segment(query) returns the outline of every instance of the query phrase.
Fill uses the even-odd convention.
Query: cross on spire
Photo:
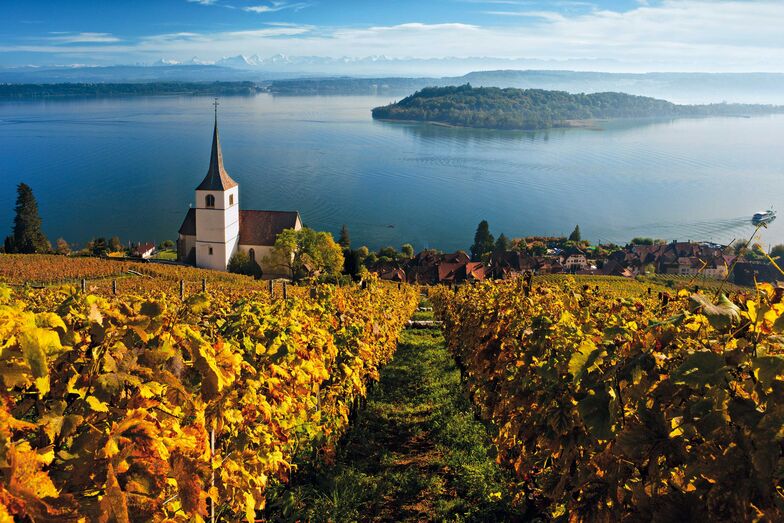
[[[217,109],[219,104],[217,96],[215,99],[214,97],[214,102],[213,102],[215,114],[215,121],[217,124]]]

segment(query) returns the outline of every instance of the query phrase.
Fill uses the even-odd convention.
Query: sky
[[[481,57],[540,60],[553,65],[596,64],[596,70],[647,72],[651,71],[784,72],[784,0],[394,0],[110,0],[3,0],[0,24],[0,67],[67,65],[101,65],[151,63],[161,60],[186,61],[196,56],[207,63],[234,55],[352,57],[384,56],[401,59],[426,59],[452,57]]]

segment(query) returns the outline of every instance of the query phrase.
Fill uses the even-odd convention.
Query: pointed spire
[[[219,104],[216,97],[214,102],[215,112],[214,130],[209,168],[208,172],[204,179],[195,190],[211,190],[224,191],[237,185],[237,184],[227,173],[223,165],[222,153],[220,145],[217,121],[217,108]]]

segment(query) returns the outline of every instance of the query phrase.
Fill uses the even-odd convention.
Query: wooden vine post
[[[210,498],[210,519],[211,523],[215,523],[216,520],[214,492],[215,482],[214,454],[215,454],[215,427],[216,423],[213,419],[210,434],[210,457],[211,479],[211,489],[213,493]]]

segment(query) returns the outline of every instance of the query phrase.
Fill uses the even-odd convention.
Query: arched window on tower
[[[235,205],[234,204],[234,196],[235,195],[231,194],[229,196],[229,206]]]
[[[255,262],[255,251],[252,247],[248,252],[250,260],[253,262]]]
[[[214,208],[215,206],[215,198],[212,194],[208,194],[205,199],[205,206],[208,208]]]

